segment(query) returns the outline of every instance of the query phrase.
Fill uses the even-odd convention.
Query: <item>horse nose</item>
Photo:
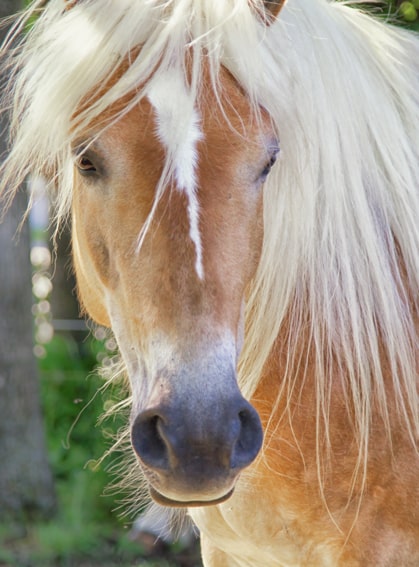
[[[212,410],[191,412],[191,408],[181,408],[162,406],[147,410],[139,414],[132,425],[131,440],[134,449],[143,464],[150,469],[176,475],[181,471],[186,476],[200,474],[205,470],[208,475],[219,472],[227,473],[231,471],[237,473],[251,463],[256,457],[262,445],[263,435],[260,419],[255,409],[243,397],[239,396],[234,399],[223,403]]]

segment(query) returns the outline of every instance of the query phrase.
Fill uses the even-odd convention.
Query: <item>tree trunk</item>
[[[55,504],[52,476],[48,463],[41,415],[37,367],[33,352],[33,331],[31,281],[31,269],[29,257],[29,231],[27,223],[18,235],[18,226],[27,202],[26,194],[22,189],[16,197],[0,228],[0,521],[25,518],[35,515],[45,516],[51,513]],[[0,18],[15,12],[22,6],[18,0],[0,0]],[[0,115],[0,157],[5,151],[4,133],[7,129],[4,116]],[[0,44],[3,39],[0,31]]]

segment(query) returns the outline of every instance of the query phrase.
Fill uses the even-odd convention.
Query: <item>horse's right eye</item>
[[[76,162],[76,166],[81,174],[84,175],[95,173],[97,172],[97,170],[93,162],[90,158],[83,154],[77,158]]]

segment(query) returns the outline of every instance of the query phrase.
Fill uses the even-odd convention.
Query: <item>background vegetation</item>
[[[419,30],[419,0],[377,0],[370,2],[359,2],[355,0],[353,4],[373,13],[378,16],[386,19],[393,20],[400,25],[403,25],[415,30]]]

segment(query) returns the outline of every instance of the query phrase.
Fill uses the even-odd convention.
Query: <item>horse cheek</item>
[[[76,276],[78,297],[83,310],[97,323],[106,327],[111,327],[109,316],[104,302],[106,291],[103,279],[99,274],[106,274],[106,259],[107,254],[104,254],[105,247],[102,250],[102,254],[92,256],[91,248],[88,245],[86,237],[83,232],[78,230],[77,216],[73,213],[72,243],[73,259]],[[98,263],[103,264],[102,270],[98,271],[97,268]]]

